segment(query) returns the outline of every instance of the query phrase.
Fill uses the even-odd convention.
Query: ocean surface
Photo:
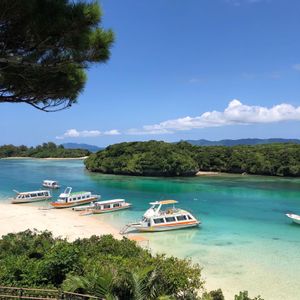
[[[256,176],[241,176],[229,175],[209,177],[183,178],[150,178],[104,175],[91,173],[85,170],[83,162],[79,160],[43,160],[18,159],[14,160],[0,160],[0,200],[6,201],[15,194],[12,190],[27,191],[39,189],[44,179],[58,180],[64,187],[71,186],[75,190],[88,190],[102,195],[102,199],[124,198],[133,204],[133,209],[97,216],[120,229],[127,223],[138,220],[147,208],[150,201],[166,199],[177,199],[180,207],[189,210],[202,221],[202,225],[198,228],[168,232],[140,234],[149,239],[149,246],[156,251],[191,259],[203,266],[203,274],[209,289],[222,288],[226,295],[231,295],[226,299],[233,299],[233,295],[241,290],[248,290],[252,297],[259,294],[266,300],[293,300],[300,299],[300,225],[293,224],[285,217],[285,213],[292,212],[300,214],[300,179]],[[40,201],[39,205],[47,205]],[[53,194],[58,195],[58,191]]]

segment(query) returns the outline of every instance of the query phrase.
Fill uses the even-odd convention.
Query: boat
[[[184,228],[195,227],[199,225],[200,223],[191,213],[185,210],[175,207],[175,203],[179,203],[175,200],[163,200],[163,201],[150,202],[151,207],[145,212],[141,221],[136,223],[132,223],[127,225],[121,230],[121,234],[125,233],[132,228],[139,231],[148,232],[155,232],[160,231],[175,230]],[[173,206],[165,209],[161,208],[169,205]]]
[[[60,188],[60,186],[58,182],[57,181],[49,180],[44,180],[42,185],[45,187],[49,188],[56,189]]]
[[[52,197],[50,191],[46,190],[39,190],[37,191],[20,192],[16,191],[16,195],[11,202],[12,204],[27,203],[40,201],[49,199]]]
[[[100,201],[95,202],[90,205],[86,206],[84,206],[84,210],[83,214],[98,214],[112,212],[116,211],[130,208],[132,206],[129,202],[128,204],[124,199],[114,199],[110,200]],[[83,210],[80,208],[74,208],[74,210]]]
[[[71,187],[67,187],[64,192],[59,195],[59,198],[55,201],[50,203],[51,206],[55,208],[67,208],[77,206],[95,201],[100,199],[102,197],[99,195],[94,195],[90,192],[85,191],[73,192]]]
[[[289,213],[285,215],[295,223],[298,224],[300,224],[300,215],[292,214]]]

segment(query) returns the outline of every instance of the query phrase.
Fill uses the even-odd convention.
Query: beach
[[[42,231],[47,230],[52,232],[55,237],[61,237],[66,238],[70,241],[76,240],[78,238],[87,238],[93,235],[98,235],[111,234],[116,238],[120,239],[121,237],[117,230],[110,225],[99,220],[92,216],[84,217],[86,216],[80,216],[78,212],[75,212],[69,209],[63,209],[59,210],[55,209],[42,209],[36,206],[24,204],[18,205],[13,205],[9,203],[0,202],[0,237],[9,233],[14,233],[26,230],[28,229]]]

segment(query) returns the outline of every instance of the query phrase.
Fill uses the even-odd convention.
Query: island
[[[261,175],[280,176],[289,176],[296,177],[300,176],[300,145],[292,143],[276,143],[256,145],[218,146],[196,146],[187,142],[169,143],[155,140],[144,142],[127,142],[116,144],[109,146],[105,149],[92,154],[85,160],[85,166],[90,171],[111,174],[147,176],[195,176],[198,171]]]
[[[51,142],[47,142],[49,143],[44,143],[35,147],[28,147],[24,145],[18,146],[10,145],[6,145],[0,146],[0,158],[16,158],[20,157],[26,158],[24,157],[33,158],[78,158],[87,157],[91,152],[85,149],[67,149],[62,145],[57,145]]]

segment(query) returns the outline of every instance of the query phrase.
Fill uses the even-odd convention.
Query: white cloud
[[[291,67],[294,67],[292,68],[298,71],[300,71],[300,64],[295,64]]]
[[[74,138],[91,137],[96,137],[102,135],[119,135],[120,133],[117,129],[109,130],[102,133],[101,131],[97,130],[85,130],[79,131],[76,129],[68,129],[64,134],[60,136],[56,136],[56,139]]]
[[[188,116],[181,118],[165,121],[158,124],[143,126],[141,130],[135,129],[130,129],[126,134],[160,134],[173,133],[176,131],[189,130],[199,128],[218,127],[230,125],[247,125],[261,123],[271,123],[283,121],[294,120],[300,121],[300,107],[295,107],[292,105],[284,103],[269,108],[260,106],[251,106],[242,104],[239,100],[235,99],[230,101],[227,107],[224,111],[212,111],[206,112],[199,116],[193,117]]]
[[[102,134],[107,135],[120,135],[121,133],[117,130],[115,129],[110,130],[106,131]]]

